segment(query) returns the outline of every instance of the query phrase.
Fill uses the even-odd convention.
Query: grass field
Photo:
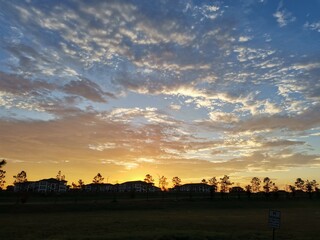
[[[111,201],[69,202],[31,202],[24,204],[0,203],[0,222],[1,226],[0,239],[52,239],[174,239],[253,239],[272,239],[272,230],[267,226],[268,213],[269,209],[277,209],[281,211],[282,216],[280,229],[276,230],[276,239],[308,240],[315,239],[320,239],[320,201],[307,199],[301,200],[280,200],[276,201],[237,199],[219,200],[199,199],[195,200],[183,199],[176,201],[172,199],[153,199],[148,201],[141,199],[125,199],[115,202]]]

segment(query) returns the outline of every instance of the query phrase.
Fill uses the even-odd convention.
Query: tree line
[[[238,191],[244,191],[248,193],[257,193],[262,191],[267,194],[271,192],[275,192],[279,191],[279,189],[275,182],[274,182],[268,177],[261,179],[258,177],[253,177],[248,185],[243,188],[239,186],[233,187],[235,189]],[[230,177],[227,175],[222,176],[224,177],[219,178],[213,177],[209,179],[202,179],[199,183],[211,186],[211,192],[217,192],[219,189],[221,193],[225,193],[229,192],[232,187],[234,183],[230,181]],[[304,180],[298,177],[292,185],[287,185],[286,189],[283,189],[287,192],[290,192],[294,195],[297,191],[301,191],[309,193],[315,192],[319,192],[318,184],[316,180]],[[13,176],[14,180],[13,185],[27,182],[27,173],[24,171],[22,171]],[[5,182],[6,184],[5,177],[6,172],[2,168],[7,164],[6,160],[0,160],[0,189],[3,189]],[[168,190],[169,181],[167,177],[163,176],[159,176],[158,181],[158,186],[163,192]],[[75,183],[74,181],[69,187],[73,189],[83,189],[85,185],[84,181],[80,179]],[[99,173],[93,177],[92,182],[94,184],[104,184],[104,177]],[[173,188],[178,188],[183,185],[181,184],[182,180],[177,176],[174,176],[171,180]],[[143,181],[152,185],[156,184],[155,183],[155,179],[150,174],[146,174]],[[59,181],[66,181],[64,176],[60,170],[54,178]]]

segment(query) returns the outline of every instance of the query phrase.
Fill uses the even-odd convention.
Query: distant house
[[[92,184],[88,184],[84,186],[84,190],[88,192],[110,192],[114,191],[115,187],[114,185],[106,183],[90,183]]]
[[[207,184],[203,183],[187,183],[189,184],[180,185],[182,186],[177,186],[172,189],[175,191],[188,192],[210,192],[211,188],[211,186]]]
[[[147,183],[143,181],[129,181],[118,185],[118,187],[117,187],[119,192],[133,192],[131,191],[138,192],[148,192],[146,191],[153,192],[160,191],[160,188],[156,187],[151,183]]]
[[[16,183],[14,186],[14,191],[17,192],[27,191],[28,192],[40,192],[44,193],[55,192],[66,192],[67,190],[67,184],[66,186],[67,181],[63,180],[59,181],[59,180],[52,178],[48,178],[50,179],[44,179],[37,181],[29,181],[22,183]]]
[[[31,185],[35,183],[34,182],[28,181],[20,183],[14,183],[14,192],[21,192],[32,191],[31,189]]]
[[[160,191],[160,189],[152,185],[154,184],[143,182],[145,181],[129,181],[119,184],[115,184],[115,185],[107,183],[99,183],[101,184],[94,183],[88,184],[84,186],[84,190],[88,192],[139,192],[147,192],[147,191],[151,192]]]
[[[229,191],[231,193],[238,193],[245,192],[245,191],[242,187],[238,186],[234,186],[236,187],[232,187]]]

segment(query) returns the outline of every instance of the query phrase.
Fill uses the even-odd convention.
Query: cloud
[[[240,36],[238,41],[241,42],[246,42],[252,39],[250,38],[252,37],[246,36]]]
[[[45,81],[34,80],[34,81],[31,80],[17,75],[9,74],[2,72],[0,72],[0,90],[3,91],[13,94],[18,95],[28,94],[30,93],[34,95],[38,95],[40,91],[49,91],[54,90],[56,86],[53,84],[49,83]]]
[[[243,121],[239,122],[237,126],[233,129],[236,131],[245,131],[249,130],[251,131],[267,129],[273,129],[271,130],[280,129],[287,129],[293,131],[301,131],[310,129],[313,127],[319,126],[320,122],[320,116],[319,112],[320,108],[319,104],[312,108],[308,109],[303,112],[299,114],[292,115],[292,116],[288,115],[286,116],[277,114],[269,117],[263,117],[259,116]]]
[[[267,153],[259,151],[256,151],[250,155],[245,157],[236,158],[224,163],[225,167],[244,169],[243,171],[255,172],[276,171],[288,171],[289,168],[316,165],[317,163],[316,158],[318,157],[315,155],[308,155],[301,153],[296,153],[289,151],[281,151],[271,155]]]
[[[209,117],[212,121],[216,122],[231,123],[237,122],[239,121],[238,117],[234,114],[230,113],[220,112],[214,111],[209,113]]]
[[[307,29],[314,31],[320,32],[320,20],[319,22],[315,22],[311,23],[307,22],[304,24],[304,28]]]
[[[139,164],[136,162],[121,161],[117,160],[108,159],[104,160],[105,159],[101,160],[101,163],[106,164],[113,164],[118,166],[122,166],[127,170],[131,170],[136,168],[139,167]]]
[[[179,121],[162,112],[155,108],[144,108],[146,109],[135,107],[137,108],[118,108],[114,109],[110,112],[104,113],[100,113],[98,116],[102,119],[115,121],[117,122],[132,123],[136,121],[138,122],[142,120],[138,120],[142,118],[147,122],[153,124],[175,125],[179,124]],[[143,120],[142,123],[144,123]]]
[[[113,94],[102,90],[99,85],[89,80],[85,79],[77,81],[71,81],[63,86],[61,86],[56,83],[51,83],[47,81],[33,80],[16,75],[0,72],[0,105],[8,109],[22,109],[30,111],[44,112],[58,116],[78,114],[83,106],[84,102],[79,100],[79,97],[83,97],[83,100],[90,100],[96,102],[106,102],[106,98],[114,98]]]
[[[87,79],[81,79],[77,81],[75,80],[74,80],[63,86],[63,91],[67,93],[79,96],[81,96],[89,100],[97,102],[106,102],[106,101],[103,96],[114,97],[114,95],[110,93],[104,92],[100,87],[100,86],[93,82]]]
[[[172,104],[168,107],[170,107],[170,109],[177,111],[181,109],[181,105],[173,104]]]
[[[296,17],[292,15],[293,14],[285,9],[281,9],[283,8],[283,4],[282,0],[279,4],[279,5],[276,12],[273,15],[276,19],[280,27],[284,27],[285,26],[289,23],[294,22],[296,19]]]
[[[111,142],[112,143],[96,144],[90,144],[88,145],[89,149],[98,151],[102,151],[106,149],[112,149],[116,148],[116,144]]]
[[[265,2],[263,6],[253,1],[225,5],[224,2],[205,3],[176,1],[158,1],[147,4],[136,1],[80,2],[76,4],[49,2],[46,8],[36,2],[18,2],[2,2],[1,32],[5,35],[1,39],[0,80],[1,130],[5,144],[1,146],[7,156],[27,162],[36,161],[61,163],[64,155],[73,162],[81,162],[87,166],[104,163],[116,171],[134,169],[138,172],[145,166],[166,165],[176,169],[183,163],[185,169],[201,175],[201,171],[208,175],[218,167],[220,172],[234,172],[242,168],[252,170],[271,169],[273,163],[276,169],[283,169],[284,165],[276,163],[277,158],[295,162],[300,150],[313,147],[308,138],[305,142],[289,140],[295,135],[319,126],[319,61],[315,39],[308,37],[311,33],[298,28],[294,31],[285,27],[296,20],[295,16],[280,3],[276,11],[270,12],[269,2]],[[318,31],[318,21],[302,19],[298,18],[304,25],[304,29]],[[274,19],[281,28],[281,33],[271,30]],[[261,14],[275,17],[251,20]],[[311,155],[299,153],[302,158],[311,159]],[[291,44],[282,43],[285,36]],[[265,162],[258,161],[261,156],[266,157]]]

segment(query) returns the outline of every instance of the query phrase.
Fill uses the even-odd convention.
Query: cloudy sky
[[[198,182],[203,178],[220,177],[227,173],[235,183],[245,184],[254,176],[262,177],[269,176],[278,184],[292,183],[297,177],[319,180],[320,162],[320,11],[320,0],[286,0],[192,1],[154,1],[146,0],[124,1],[10,1],[0,0],[0,158],[7,159],[7,184],[13,183],[13,175],[25,169],[30,180],[54,177],[60,169],[70,183],[81,178],[88,184],[99,171],[111,183],[142,179],[147,172],[154,176],[164,175],[170,179],[178,175],[184,182]]]

